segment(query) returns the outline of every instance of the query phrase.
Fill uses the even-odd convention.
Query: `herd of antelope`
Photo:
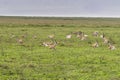
[[[100,36],[100,38],[102,38],[104,44],[108,45],[108,49],[113,50],[115,50],[116,49],[114,45],[111,43],[110,44],[110,40],[106,37],[104,33],[100,35],[99,35],[99,32],[97,31],[95,31],[91,34],[95,37],[99,37]],[[86,40],[88,36],[89,35],[84,34],[84,32],[79,31],[77,32],[72,33],[77,35],[75,36],[81,40]],[[93,48],[99,47],[99,44],[97,40],[96,42],[91,45]],[[66,35],[67,40],[68,39],[72,38],[72,34],[68,34],[70,35]]]
[[[103,44],[108,45],[108,49],[113,50],[117,49],[115,47],[111,42],[110,44],[110,40],[106,37],[104,33],[100,35],[100,33],[98,31],[94,31],[92,34],[93,37],[97,37],[102,39],[103,40]],[[46,42],[42,42],[42,45],[49,48],[50,49],[56,49],[56,45],[57,46],[59,42],[58,43],[55,39],[55,34],[51,34],[53,35],[48,35],[48,38],[52,41],[48,42],[44,41]],[[79,32],[72,32],[64,37],[69,40],[70,39],[71,39],[73,35],[76,35],[77,38],[83,41],[87,39],[88,38],[88,34],[87,36],[84,32],[81,31],[77,31]],[[24,34],[23,36],[20,37],[22,38],[17,39],[18,44],[22,44],[21,45],[25,42],[22,40],[26,37],[25,36]],[[100,42],[96,41],[92,44],[90,45],[94,48],[95,48],[99,47],[99,43]],[[36,37],[38,36],[33,36],[34,39],[38,38]],[[11,36],[14,37],[14,35]]]

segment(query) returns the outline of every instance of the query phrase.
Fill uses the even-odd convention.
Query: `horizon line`
[[[79,17],[92,18],[120,18],[120,16],[86,16],[74,15],[66,15],[68,16],[64,15],[0,15],[0,16],[4,16],[8,17],[6,16],[13,17],[11,16],[16,17],[14,16],[19,17],[69,17],[67,18],[71,17],[75,17],[78,18],[76,17],[80,18]]]

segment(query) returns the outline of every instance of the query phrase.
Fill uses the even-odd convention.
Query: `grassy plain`
[[[0,80],[120,80],[120,19],[110,18],[42,18],[34,17],[36,18],[24,17],[0,17]],[[112,42],[116,47],[116,50],[109,50],[107,45],[103,44],[102,39],[99,37],[93,37],[91,33],[95,31],[99,31],[101,33],[99,34],[105,33],[105,34]],[[48,48],[41,45],[42,42],[51,40],[48,37],[48,35],[52,34],[55,33],[55,39],[59,42],[56,48],[56,50],[52,50]],[[65,39],[66,35],[72,32],[76,32],[77,31],[81,31],[88,35],[88,39],[84,41],[79,40],[74,34],[71,39]],[[19,45],[16,41],[21,35],[26,35],[24,39],[24,42],[25,46],[23,46]],[[91,47],[91,43],[94,43],[97,39],[100,45],[98,48],[95,48]],[[35,34],[37,37],[36,39],[32,39]],[[12,35],[15,35],[15,37],[11,38]]]

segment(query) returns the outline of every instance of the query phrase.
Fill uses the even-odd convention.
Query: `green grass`
[[[38,18],[38,23],[33,24],[29,22],[29,19],[23,19],[28,21],[19,24],[19,20],[17,20],[14,24],[14,21],[11,25],[7,20],[6,18],[6,22],[0,22],[0,75],[0,80],[120,80],[120,30],[119,25],[120,24],[115,21],[116,19],[111,20],[97,19],[102,25],[96,22],[98,24],[92,23],[96,21],[93,18],[93,22],[88,19],[89,21],[82,19],[79,25],[75,20],[70,20],[69,23],[73,22],[75,24],[67,24],[65,19],[60,21],[64,21],[62,23],[58,21],[56,21],[54,25],[54,18],[53,21],[49,23],[49,18],[47,24],[43,23],[39,23],[39,19]],[[92,32],[94,32],[99,30],[100,34],[105,33],[107,37],[112,39],[112,41],[116,47],[116,48],[117,49],[112,51],[108,49],[108,46],[103,44],[102,39],[98,37],[96,38],[92,36]],[[59,42],[56,48],[56,50],[52,50],[48,48],[41,45],[42,42],[51,40],[48,37],[48,35],[52,34],[55,33],[55,39]],[[71,39],[66,39],[65,37],[68,33],[72,32],[76,32],[74,31],[82,31],[86,33],[84,34],[88,34],[88,38],[86,41],[82,41],[78,39],[74,34]],[[20,36],[26,34],[26,38],[25,36],[24,41],[25,46],[23,46],[19,45],[16,41]],[[98,48],[92,48],[90,43],[94,43],[97,39],[98,40],[100,45]],[[13,33],[16,37],[14,38],[10,38]],[[35,39],[31,38],[35,35],[38,37]],[[34,18],[32,21],[34,22]],[[76,20],[79,21],[79,19]],[[113,23],[110,22],[113,21]],[[87,24],[84,23],[89,23]]]

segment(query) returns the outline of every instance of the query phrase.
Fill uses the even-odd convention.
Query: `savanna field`
[[[120,80],[120,19],[118,18],[48,18],[40,17],[42,18],[36,17],[0,17],[0,80]],[[82,32],[82,38],[76,37],[79,32]],[[104,42],[104,38],[101,37],[101,35],[106,37],[105,38],[109,41],[106,43]],[[111,45],[110,44],[115,47],[115,49],[111,49],[109,45]],[[94,32],[98,32],[98,35],[96,36],[93,35]],[[53,44],[54,46],[55,44],[54,48],[49,47]],[[84,35],[85,35],[85,39],[82,39]],[[97,46],[93,44],[97,42]]]

